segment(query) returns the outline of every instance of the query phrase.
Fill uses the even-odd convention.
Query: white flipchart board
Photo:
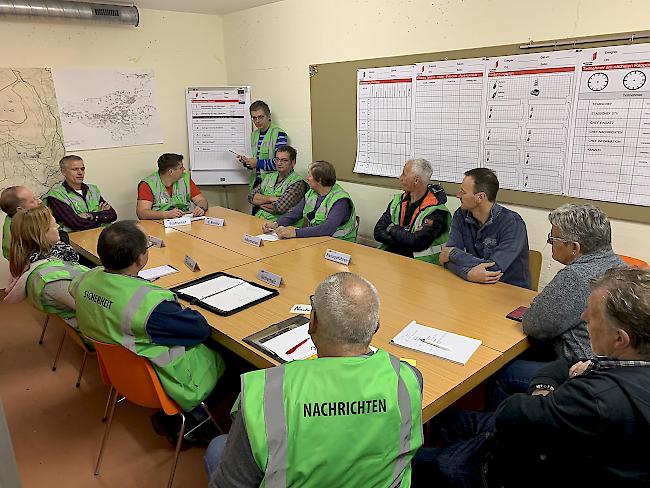
[[[242,165],[231,151],[241,155],[250,156],[250,145],[251,123],[249,108],[251,102],[250,87],[242,86],[238,87],[189,87],[186,93],[188,134],[190,153],[190,163],[191,177],[197,185],[213,185],[247,184],[249,179],[249,170]]]

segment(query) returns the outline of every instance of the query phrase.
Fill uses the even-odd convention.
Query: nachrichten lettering
[[[89,291],[84,291],[84,298],[85,298],[100,305],[108,310],[111,308],[113,301],[101,296]]]
[[[370,400],[364,400],[340,402],[303,403],[303,417],[319,417],[338,416],[361,415],[379,413],[386,413],[386,399],[374,399]]]

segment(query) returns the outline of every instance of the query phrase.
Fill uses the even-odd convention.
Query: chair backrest
[[[90,339],[94,345],[97,353],[102,374],[119,393],[133,403],[144,407],[162,409],[169,415],[177,414],[181,409],[166,394],[155,371],[147,359],[133,353],[121,345],[109,344]]]
[[[529,250],[529,267],[531,279],[531,290],[538,291],[541,272],[542,262],[543,260],[541,252],[536,250]]]
[[[55,314],[49,314],[50,320],[58,325],[63,329],[64,329],[68,337],[86,352],[89,354],[94,354],[92,347],[87,344],[84,340],[80,333],[71,326],[60,317]]]
[[[619,257],[631,267],[639,268],[642,269],[646,269],[650,268],[650,267],[649,263],[641,259],[619,254]]]

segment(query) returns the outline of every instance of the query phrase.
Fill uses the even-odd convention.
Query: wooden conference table
[[[260,249],[241,242],[244,232],[255,235],[260,232],[261,220],[245,214],[215,207],[210,209],[210,215],[226,218],[226,226],[213,228],[200,221],[173,229],[165,229],[160,222],[143,222],[146,232],[157,237],[164,236],[167,248],[150,248],[150,254],[161,253],[146,267],[170,264],[184,271],[158,280],[160,285],[169,287],[212,272],[224,270],[243,279],[264,284],[256,278],[260,268],[281,275],[283,280],[279,296],[226,318],[200,309],[214,330],[213,335],[216,340],[257,367],[270,367],[278,362],[243,342],[243,338],[268,326],[290,317],[289,309],[296,303],[307,304],[316,287],[328,275],[342,271],[350,271],[365,277],[377,287],[381,300],[380,327],[371,344],[403,358],[415,359],[424,379],[423,406],[423,421],[427,421],[480,384],[528,347],[528,340],[521,330],[521,324],[505,318],[506,314],[517,307],[531,302],[536,292],[503,284],[483,285],[466,282],[442,268],[368,247],[331,238],[295,239],[266,243]],[[390,344],[390,340],[413,319],[422,324],[480,339],[483,343],[464,366],[422,353]],[[95,230],[71,233],[71,243],[85,254],[94,252],[99,231]],[[348,266],[325,260],[324,255],[328,248],[350,254],[353,258]],[[181,263],[186,253],[191,255],[201,266],[201,272],[192,273]],[[257,251],[259,257],[249,256]],[[236,250],[248,253],[245,257]]]

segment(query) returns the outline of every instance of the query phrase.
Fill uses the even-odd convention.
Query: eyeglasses
[[[265,119],[266,117],[266,115],[262,115],[258,116],[253,116],[251,117],[253,121],[260,121]]]
[[[314,301],[314,295],[312,295],[308,298],[310,299],[310,303],[312,308],[312,312],[315,312],[314,308],[314,304],[313,299]]]
[[[555,241],[567,243],[574,242],[574,241],[568,239],[557,237],[552,236],[550,232],[547,237],[547,243],[552,245]]]
[[[285,158],[279,158],[275,157],[277,158],[273,158],[274,163],[276,163],[276,164],[280,162],[285,163],[285,164],[290,162],[292,160]]]
[[[146,248],[147,250],[155,245],[154,244],[154,243],[150,241],[149,242],[149,243]]]

